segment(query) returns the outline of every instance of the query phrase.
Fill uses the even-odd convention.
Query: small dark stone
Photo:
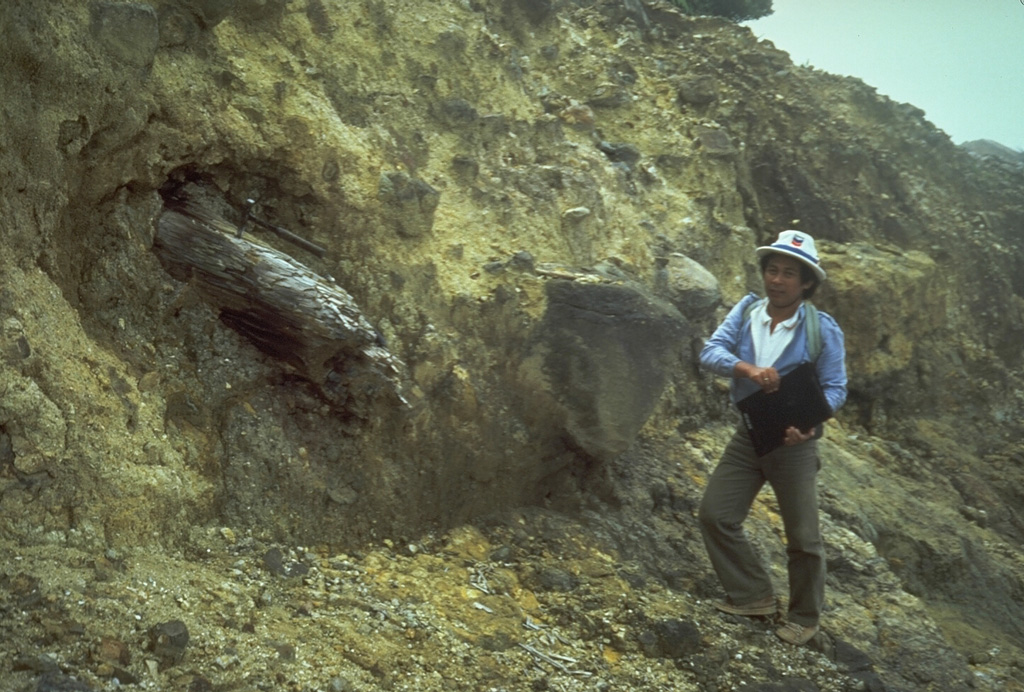
[[[836,640],[835,647],[836,662],[843,671],[850,673],[865,671],[870,671],[874,668],[872,662],[867,654],[848,642],[843,640]]]
[[[437,42],[437,47],[446,55],[452,57],[464,54],[468,46],[468,41],[464,32],[461,29],[442,32],[438,35]]]
[[[723,158],[730,158],[736,155],[736,150],[727,132],[719,128],[699,127],[698,129],[697,138],[703,150],[710,156]]]
[[[181,7],[165,5],[158,10],[159,28],[159,42],[161,47],[185,46],[195,42],[200,33],[200,27],[198,23],[198,19],[195,14]]]
[[[309,567],[301,562],[295,562],[285,563],[284,556],[281,550],[275,547],[267,551],[263,557],[263,565],[272,573],[284,577],[300,577],[309,573]]]
[[[114,60],[133,67],[147,67],[151,65],[159,45],[159,22],[156,12],[151,6],[139,3],[113,2],[99,3],[93,8],[91,28],[92,34]]]
[[[622,579],[628,583],[631,588],[639,590],[645,588],[647,584],[646,579],[642,576],[628,571],[622,570],[617,573]]]
[[[340,175],[340,165],[335,161],[326,161],[322,169],[321,176],[324,181],[330,183],[336,182]]]
[[[238,86],[242,83],[238,76],[229,70],[218,70],[213,76],[214,83],[221,89],[227,90]]]
[[[71,148],[73,144],[79,149],[89,137],[90,133],[90,128],[88,120],[83,114],[76,119],[67,119],[60,123],[58,138],[58,144],[63,148]],[[24,340],[23,336],[18,340]]]
[[[189,640],[189,634],[187,626],[180,619],[154,625],[149,631],[150,649],[159,662],[162,668],[170,667],[179,663],[184,656]]]
[[[646,629],[638,635],[637,639],[645,655],[651,658],[656,658],[660,656],[660,649],[657,635],[653,629]]]
[[[285,574],[289,577],[299,577],[307,575],[310,570],[309,566],[300,562],[293,562],[288,567]]]
[[[480,129],[485,132],[491,137],[495,137],[507,134],[510,130],[508,119],[504,114],[489,114],[481,117],[480,122]]]
[[[263,557],[263,564],[270,572],[282,576],[286,576],[287,572],[284,566],[284,556],[280,549],[275,547],[267,551]]]
[[[184,391],[177,391],[169,394],[166,399],[165,420],[172,422],[180,427],[184,421],[195,427],[200,428],[207,422],[207,418],[199,407],[188,393]]]
[[[531,253],[524,251],[517,251],[512,258],[510,264],[515,268],[522,271],[533,272],[535,268],[535,260]]]
[[[476,179],[479,174],[479,163],[473,158],[466,156],[455,156],[452,160],[452,168],[458,177],[467,182],[471,182]]]
[[[699,106],[707,105],[718,99],[718,86],[714,78],[707,76],[686,80],[679,85],[678,96],[680,104],[685,104]]]
[[[676,619],[671,619],[658,622],[640,634],[638,639],[646,655],[653,658],[663,658],[678,659],[687,657],[699,651],[701,647],[701,632],[694,623]]]
[[[655,479],[651,484],[649,488],[649,492],[653,505],[652,509],[656,511],[659,509],[670,505],[672,495],[667,483],[662,479]]]
[[[631,168],[638,162],[641,156],[640,152],[634,145],[626,143],[612,143],[602,141],[598,146],[611,162],[622,163]]]
[[[43,599],[43,592],[40,586],[40,581],[37,577],[23,573],[18,573],[5,584],[11,594],[15,596],[17,607],[21,610],[30,610],[42,603]]]
[[[549,591],[557,591],[566,592],[574,590],[579,585],[579,580],[574,576],[563,570],[551,567],[546,567],[537,576],[538,585],[544,590]]]
[[[140,678],[129,670],[121,666],[114,666],[112,677],[117,679],[118,682],[123,685],[135,685],[141,682]]]
[[[969,659],[970,664],[975,665],[982,665],[990,663],[993,658],[990,652],[985,651],[981,651],[970,654]]]
[[[478,117],[478,112],[469,102],[464,99],[457,98],[444,101],[441,105],[441,110],[444,120],[451,125],[464,125],[475,121]]]
[[[672,173],[677,174],[682,173],[685,169],[689,159],[684,155],[673,153],[662,153],[657,156],[655,160],[658,167],[667,170]]]
[[[413,177],[402,171],[381,173],[377,198],[385,205],[385,212],[394,222],[399,234],[405,237],[419,236],[429,231],[432,226],[434,213],[440,203],[440,192],[424,181]]]
[[[296,658],[296,649],[294,645],[286,642],[270,642],[270,646],[276,651],[281,660],[288,661],[294,661]]]
[[[587,102],[591,107],[598,108],[614,108],[632,104],[632,96],[629,91],[622,87],[602,85],[596,89]]]
[[[44,675],[45,676],[60,673],[59,663],[50,656],[45,654],[40,654],[34,656],[22,655],[15,658],[12,664],[12,669],[16,671],[33,671]]]
[[[512,549],[508,546],[502,546],[492,551],[488,559],[493,562],[506,562],[510,560],[512,556]]]

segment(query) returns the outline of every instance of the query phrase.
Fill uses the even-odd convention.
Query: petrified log
[[[370,401],[384,395],[401,400],[399,361],[384,347],[383,339],[361,312],[350,294],[328,277],[322,277],[288,255],[238,236],[236,228],[193,202],[166,207],[158,221],[153,248],[165,268],[173,277],[190,283],[218,312],[220,319],[266,353],[291,365],[301,376],[317,385],[328,399],[348,412],[364,415]]]

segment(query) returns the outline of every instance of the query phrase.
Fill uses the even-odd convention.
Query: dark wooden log
[[[383,396],[401,401],[400,363],[383,345],[383,339],[362,313],[349,293],[329,278],[322,277],[288,255],[238,236],[236,228],[192,202],[165,208],[158,221],[153,248],[166,270],[175,278],[188,282],[217,310],[222,321],[254,343],[260,350],[291,365],[301,376],[317,385],[329,400],[348,411],[364,416],[370,402]]]

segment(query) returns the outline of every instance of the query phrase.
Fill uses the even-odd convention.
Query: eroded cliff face
[[[751,249],[791,226],[815,234],[830,278],[815,302],[837,318],[847,334],[850,399],[823,444],[836,629],[899,679],[941,687],[971,674],[956,655],[928,681],[926,652],[951,645],[966,656],[986,650],[986,636],[1008,653],[1021,647],[1021,540],[1024,295],[1024,176],[1019,165],[976,157],[955,146],[914,107],[892,102],[861,82],[794,66],[785,54],[724,20],[682,17],[667,3],[480,1],[444,3],[306,0],[197,2],[7,2],[1,12],[0,338],[0,449],[3,539],[24,549],[191,551],[217,525],[263,540],[349,548],[448,529],[504,509],[543,505],[578,518],[655,583],[712,595],[691,515],[707,472],[731,423],[722,386],[695,368],[695,351],[727,307],[759,284]],[[166,199],[185,189],[197,194],[230,224],[251,197],[257,215],[327,248],[323,259],[251,227],[248,236],[290,255],[350,294],[399,366],[404,404],[367,390],[337,399],[218,319],[221,307],[166,272],[152,246]],[[766,506],[755,530],[770,539],[776,520]],[[1011,663],[1001,659],[991,678],[999,682]]]

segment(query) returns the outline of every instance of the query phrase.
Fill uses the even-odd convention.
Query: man
[[[767,481],[775,492],[787,539],[789,598],[787,622],[775,632],[783,641],[802,646],[817,634],[824,601],[825,555],[819,526],[816,478],[820,465],[816,444],[822,428],[806,430],[787,428],[784,445],[758,459],[749,436],[742,425],[732,437],[708,483],[699,512],[700,525],[709,557],[728,597],[715,605],[724,612],[746,616],[774,614],[777,608],[771,579],[745,537],[742,525],[758,493]],[[757,248],[766,298],[759,301],[753,293],[745,297],[730,312],[705,345],[699,358],[702,366],[718,375],[732,378],[731,395],[734,403],[759,390],[769,393],[777,392],[781,378],[803,362],[813,361],[828,404],[834,413],[846,400],[845,350],[843,333],[833,318],[822,312],[817,312],[821,341],[816,360],[808,350],[806,301],[825,278],[812,236],[788,229],[771,245]]]

